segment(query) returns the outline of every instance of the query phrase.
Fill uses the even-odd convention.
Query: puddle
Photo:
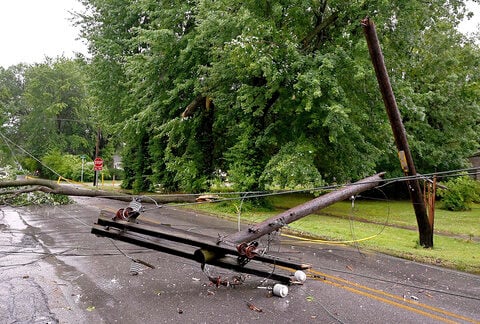
[[[2,214],[3,218],[3,223],[9,228],[13,230],[24,230],[28,228],[28,227],[20,216],[18,212],[12,210],[8,210],[2,209],[0,212]]]

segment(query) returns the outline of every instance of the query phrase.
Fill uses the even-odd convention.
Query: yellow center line
[[[478,324],[480,322],[473,319],[438,308],[424,304],[410,301],[396,295],[390,294],[386,292],[368,287],[366,286],[337,277],[326,274],[312,269],[308,271],[315,275],[327,278],[334,281],[322,280],[323,282],[373,299],[384,302],[397,307],[421,314],[428,317],[448,323],[455,323],[455,322],[446,318],[427,312],[426,310],[469,322]],[[387,299],[376,295],[382,295],[391,299]],[[400,303],[394,300],[402,301]],[[332,282],[336,281],[341,283]],[[425,309],[423,310],[417,308],[419,308]]]

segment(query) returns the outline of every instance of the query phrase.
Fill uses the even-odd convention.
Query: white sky
[[[479,25],[480,23],[480,4],[472,2],[473,1],[467,1],[467,7],[470,11],[474,13],[474,17],[471,20],[462,22],[459,27],[459,31],[463,33],[469,33],[478,32],[480,27]]]
[[[5,68],[22,62],[30,64],[43,62],[46,57],[55,57],[60,56],[73,57],[75,52],[87,54],[86,46],[78,38],[79,33],[78,29],[74,28],[69,20],[71,11],[82,11],[82,6],[75,0],[0,0],[0,65]],[[471,3],[470,9],[476,14],[473,21],[462,23],[459,31],[466,32],[477,31],[480,20],[480,5]]]
[[[87,53],[86,45],[78,40],[79,30],[73,27],[70,19],[72,15],[68,12],[77,11],[82,11],[82,5],[75,0],[0,0],[0,65],[5,68],[22,62],[30,64],[43,62],[46,57],[55,57],[60,56],[73,57],[75,52]]]

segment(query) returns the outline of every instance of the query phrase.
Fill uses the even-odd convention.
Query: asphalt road
[[[304,285],[291,285],[287,296],[283,298],[271,295],[271,287],[277,282],[249,275],[241,285],[234,287],[217,286],[211,283],[196,262],[90,234],[91,227],[98,217],[101,209],[112,211],[124,207],[124,203],[94,198],[77,198],[74,205],[52,207],[20,208],[0,207],[0,323],[255,323],[394,323],[480,323],[480,276],[430,266],[347,247],[299,243],[277,235],[259,242],[264,246],[270,243],[270,252],[292,261],[312,264]],[[139,217],[189,231],[198,232],[214,237],[234,232],[237,224],[172,207],[154,208],[147,206],[147,211]],[[207,267],[209,274],[230,280],[236,273],[219,268]],[[292,271],[270,267],[270,271],[290,275]],[[138,259],[155,266],[154,270],[131,260]]]

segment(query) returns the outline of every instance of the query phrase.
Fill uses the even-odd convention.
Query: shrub
[[[442,208],[447,210],[454,211],[460,211],[471,210],[471,203],[480,201],[480,183],[467,176],[462,176],[450,180],[442,184],[446,186],[446,189],[439,189],[437,194],[441,197],[442,203]]]
[[[43,167],[41,175],[52,180],[56,180],[60,176],[70,180],[79,181],[81,180],[82,172],[82,160],[80,156],[78,156],[67,154],[63,154],[58,151],[52,151],[45,155],[42,160]],[[85,162],[83,169],[83,181],[93,181],[94,174],[93,169],[93,162]],[[104,168],[105,171],[108,177],[108,170]]]

